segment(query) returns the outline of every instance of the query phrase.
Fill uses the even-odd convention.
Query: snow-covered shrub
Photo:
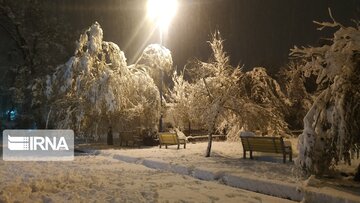
[[[171,107],[169,108],[167,113],[168,117],[172,120],[174,126],[179,127],[183,127],[197,122],[197,119],[191,116],[191,107],[189,97],[191,93],[189,92],[191,87],[189,83],[184,79],[184,77],[183,73],[178,74],[176,70],[173,75],[173,78],[174,86],[171,92],[171,98],[170,103]]]
[[[307,114],[304,119],[304,132],[300,135],[298,144],[299,152],[299,156],[296,164],[308,174],[314,174],[321,175],[327,172],[329,168],[342,159],[350,164],[351,160],[349,151],[353,148],[353,144],[360,141],[360,110],[359,106],[360,96],[360,27],[346,27],[334,21],[333,23],[316,23],[323,27],[319,28],[332,27],[338,28],[330,44],[319,47],[300,48],[296,47],[291,50],[291,55],[302,59],[305,63],[302,68],[307,75],[313,74],[316,75],[320,93]]]
[[[140,68],[135,65],[129,67],[131,71],[132,79],[132,88],[130,88],[130,94],[128,98],[130,103],[137,105],[127,111],[131,114],[128,114],[129,118],[132,117],[131,122],[132,123],[128,122],[128,126],[139,127],[149,130],[151,132],[158,131],[158,123],[160,116],[160,103],[159,90],[155,84],[153,79],[147,72]]]
[[[284,134],[284,132],[287,128],[287,124],[284,120],[284,116],[288,114],[288,108],[291,104],[291,103],[282,91],[279,85],[276,80],[270,77],[267,73],[265,68],[261,67],[256,67],[250,71],[245,73],[244,79],[242,81],[246,91],[248,98],[254,103],[266,110],[262,110],[258,113],[254,113],[258,110],[254,109],[253,115],[259,117],[257,122],[253,122],[249,123],[247,129],[252,131],[259,130],[265,133],[270,135],[274,133],[278,135],[279,133]],[[254,127],[250,127],[251,124]]]
[[[288,124],[290,129],[298,130],[303,129],[303,119],[310,108],[315,98],[317,85],[314,81],[315,76],[313,75],[307,76],[306,77],[301,63],[292,61],[289,65],[286,66],[281,69],[278,75],[278,80],[281,85],[284,92],[286,96],[290,103],[287,114],[285,116],[285,120]]]
[[[47,77],[45,92],[51,105],[50,116],[53,124],[58,128],[71,128],[88,136],[94,135],[98,136],[105,133],[110,125],[114,131],[121,130],[130,130],[136,128],[145,128],[155,129],[154,125],[159,117],[158,115],[159,107],[159,93],[153,80],[146,71],[136,66],[127,66],[125,55],[115,43],[103,41],[103,31],[98,23],[95,23],[80,36],[75,53],[65,64],[59,66],[53,75]]]

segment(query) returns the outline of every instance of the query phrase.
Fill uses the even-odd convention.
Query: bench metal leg
[[[165,145],[166,150],[168,147],[168,145]]]
[[[186,149],[186,143],[184,143],[184,149]]]
[[[243,150],[243,158],[246,159],[246,150]]]
[[[254,151],[250,151],[250,159],[253,159],[253,155],[252,152]]]
[[[163,147],[161,146],[163,145],[159,144],[159,148]]]
[[[179,143],[177,149],[180,149],[180,145]]]

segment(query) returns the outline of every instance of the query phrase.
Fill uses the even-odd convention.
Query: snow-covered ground
[[[105,145],[82,145],[81,148],[86,149],[101,148],[95,151],[97,155],[76,156],[73,162],[10,162],[0,161],[0,202],[26,201],[47,202],[168,202],[289,202],[289,200],[269,196],[240,189],[243,188],[277,196],[299,200],[305,195],[308,202],[317,202],[321,200],[327,202],[360,202],[360,185],[345,179],[320,180],[314,179],[305,182],[298,176],[293,163],[282,164],[282,156],[254,153],[255,160],[243,159],[241,143],[237,142],[213,142],[212,157],[205,159],[204,154],[207,142],[193,144],[188,142],[187,148],[177,150],[176,146],[171,146],[167,149],[157,147],[129,148],[109,147]],[[360,162],[356,159],[355,164]],[[295,138],[292,143],[296,143]]]
[[[73,162],[10,162],[0,161],[0,202],[12,202],[16,201],[23,202],[290,202],[290,201],[223,185],[215,182],[203,181],[192,178],[193,177],[148,168],[142,165],[126,163],[106,156],[77,156]]]
[[[212,156],[208,158],[204,157],[207,142],[202,142],[194,144],[188,143],[186,149],[181,148],[178,151],[176,146],[169,146],[168,149],[156,147],[152,147],[140,149],[129,148],[127,149],[107,149],[97,150],[100,156],[110,157],[131,163],[135,163],[159,170],[174,172],[180,174],[192,176],[204,180],[208,180],[263,193],[281,197],[300,201],[304,196],[314,202],[321,200],[329,202],[337,202],[341,201],[354,202],[360,202],[360,184],[353,182],[351,178],[341,177],[326,179],[311,179],[309,182],[302,179],[293,162],[282,164],[282,155],[254,153],[255,160],[243,159],[243,154],[242,147],[240,142],[213,142]],[[353,166],[340,165],[338,168],[348,172],[354,171],[360,160],[353,160]],[[297,139],[291,139],[294,151],[294,158],[297,154],[296,147]]]
[[[287,158],[287,164],[282,163],[282,154],[269,154],[267,155],[254,152],[254,159],[258,161],[247,159],[243,159],[243,152],[241,142],[214,142],[212,146],[212,152],[211,157],[207,158],[205,156],[205,150],[207,146],[207,142],[200,142],[195,144],[188,143],[185,150],[181,144],[181,149],[177,150],[177,145],[170,146],[166,150],[164,146],[161,150],[158,146],[154,147],[139,149],[130,149],[132,148],[117,150],[119,149],[112,149],[100,150],[101,154],[106,156],[123,155],[147,159],[164,161],[168,163],[186,166],[190,168],[194,167],[201,168],[206,168],[208,171],[212,169],[216,172],[220,170],[223,172],[244,173],[248,176],[275,179],[292,183],[297,181],[294,177],[295,174],[293,162],[289,163]]]

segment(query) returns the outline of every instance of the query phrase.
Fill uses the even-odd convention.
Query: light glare
[[[177,9],[178,4],[177,0],[148,0],[147,3],[147,14],[150,19],[157,23],[157,26],[159,26],[161,30],[166,31],[170,23],[172,18],[175,16]]]

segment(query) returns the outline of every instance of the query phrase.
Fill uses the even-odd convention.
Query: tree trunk
[[[188,125],[188,136],[192,135],[191,134],[191,122],[189,120]]]
[[[45,129],[48,129],[49,120],[52,110],[51,106],[50,109],[47,115],[45,127]]]
[[[213,132],[213,130],[209,135],[208,140],[208,144],[205,157],[210,157],[211,153],[212,144],[212,140],[213,136],[212,138]]]
[[[225,97],[223,94],[220,98],[220,100],[217,107],[217,111],[212,122],[211,128],[209,132],[210,132],[209,135],[208,146],[207,148],[205,157],[210,157],[212,144],[212,136],[215,132],[215,127],[217,119],[220,113],[220,109],[218,109],[224,105]],[[212,96],[209,88],[205,79],[206,78],[202,78],[205,86],[207,90],[209,98],[210,98],[211,104],[214,101],[213,96]]]
[[[219,113],[218,111],[213,122],[210,133],[209,134],[208,140],[208,144],[205,157],[210,157],[211,153],[212,143],[213,137],[212,137],[215,132],[215,127],[216,121]]]
[[[357,169],[357,171],[354,177],[354,181],[360,182],[360,163]]]
[[[113,145],[113,138],[112,127],[109,127],[107,138],[107,145]]]

